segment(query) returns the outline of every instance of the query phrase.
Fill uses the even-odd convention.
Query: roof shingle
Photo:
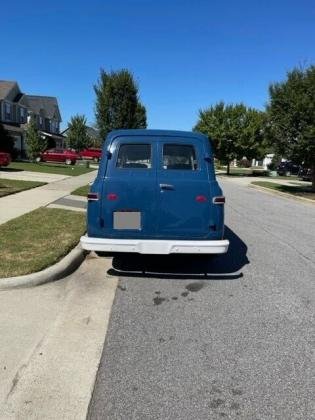
[[[17,85],[17,82],[13,81],[8,81],[0,80],[0,100],[5,99],[15,85]]]
[[[44,96],[30,95],[26,95],[27,101],[31,110],[36,114],[39,114],[41,110],[44,110],[45,112],[46,117],[50,119],[54,117],[56,113],[59,115],[59,111],[57,99],[54,97]]]

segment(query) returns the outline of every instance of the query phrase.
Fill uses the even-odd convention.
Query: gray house
[[[30,95],[22,93],[17,82],[13,81],[4,81],[0,80],[0,121],[6,129],[15,140],[15,146],[21,158],[26,156],[26,151],[25,134],[26,126],[31,116],[34,116],[39,131],[42,138],[48,140],[48,147],[62,147],[64,138],[60,133],[60,124],[62,120],[56,97]]]
[[[103,142],[100,136],[99,130],[93,127],[89,126],[87,126],[87,134],[89,137],[91,142],[90,147],[100,148],[101,147]],[[64,145],[67,146],[68,146],[67,138],[68,134],[69,128],[66,128],[65,130],[60,133],[65,137]]]

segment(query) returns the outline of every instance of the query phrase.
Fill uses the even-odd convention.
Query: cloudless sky
[[[98,78],[100,66],[106,70],[128,68],[133,72],[139,85],[141,99],[148,111],[148,123],[150,128],[189,129],[197,122],[198,110],[222,100],[229,102],[243,102],[248,105],[262,109],[268,99],[268,83],[283,79],[287,71],[297,65],[315,64],[315,0],[233,1],[189,0],[55,0],[50,2],[35,0],[24,1],[19,0],[7,1],[2,0],[0,6],[1,23],[0,28],[0,79],[17,81],[24,93],[54,96],[58,98],[64,128],[71,116],[76,113],[85,114],[91,124],[94,120],[94,96],[93,85]]]

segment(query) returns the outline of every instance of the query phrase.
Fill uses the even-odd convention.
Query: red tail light
[[[110,193],[107,195],[107,199],[110,201],[114,201],[118,199],[118,195],[114,193]]]
[[[88,193],[87,197],[88,201],[98,201],[99,198],[98,193]]]
[[[203,195],[200,195],[196,196],[195,200],[198,202],[203,203],[201,202],[205,202],[207,201],[207,197]]]
[[[213,197],[213,203],[216,204],[224,204],[225,202],[225,197],[223,196],[215,196],[217,197]]]

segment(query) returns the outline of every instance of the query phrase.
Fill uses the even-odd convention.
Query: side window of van
[[[151,169],[151,144],[121,144],[119,150],[116,166],[118,168],[123,168],[130,169],[128,168],[147,169]]]
[[[195,148],[191,145],[169,144],[164,144],[163,149],[163,169],[178,170],[197,170],[198,164],[196,158]]]

